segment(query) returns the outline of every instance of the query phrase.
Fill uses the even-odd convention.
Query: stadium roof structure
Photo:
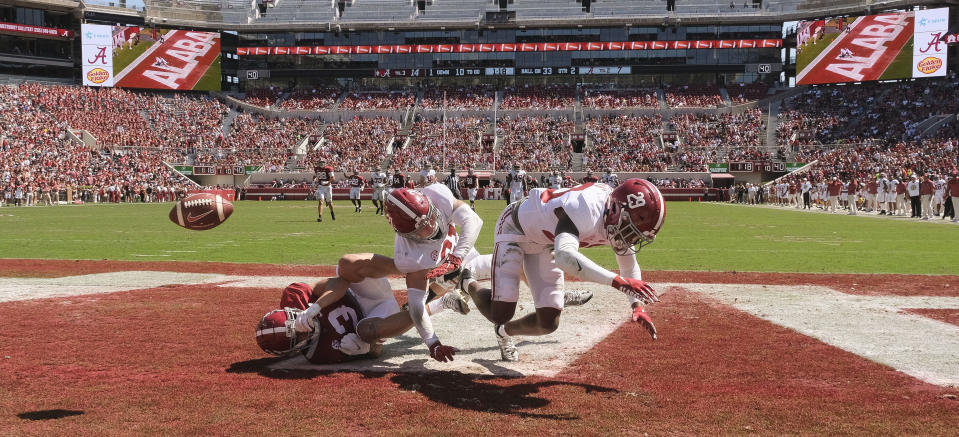
[[[959,5],[959,0],[760,0],[675,0],[674,10],[668,11],[666,0],[143,0],[143,8],[139,13],[146,24],[244,31],[325,31],[469,28],[511,28],[527,26],[549,27],[583,26],[731,24],[769,23],[848,14],[875,13],[883,10],[925,6]],[[115,6],[114,0],[87,0],[83,6],[104,5]]]

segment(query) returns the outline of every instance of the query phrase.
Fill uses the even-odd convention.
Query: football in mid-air
[[[224,222],[232,213],[234,209],[233,204],[219,195],[208,193],[196,193],[188,196],[176,203],[169,216],[171,221],[182,227],[193,230],[205,230],[214,228]]]

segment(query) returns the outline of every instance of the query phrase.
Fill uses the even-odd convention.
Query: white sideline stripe
[[[959,297],[850,295],[822,286],[770,286],[750,284],[651,284],[662,293],[674,286],[701,294],[737,309],[897,370],[931,384],[959,387],[959,326],[915,314],[903,313],[901,309],[959,309]],[[429,359],[426,347],[414,330],[388,342],[381,359],[357,361],[327,366],[312,365],[301,357],[282,361],[270,367],[281,369],[423,372],[435,370],[452,370],[466,373],[511,376],[533,375],[554,376],[629,319],[628,303],[621,294],[605,286],[579,282],[566,282],[569,289],[588,289],[595,295],[586,306],[565,309],[560,329],[551,335],[518,339],[521,361],[513,363],[499,361],[499,352],[490,323],[475,309],[466,317],[448,310],[434,317],[436,334],[447,344],[462,349],[453,363],[439,363]],[[165,285],[222,283],[219,287],[252,287],[280,289],[293,282],[315,282],[318,278],[279,276],[245,276],[147,271],[128,271],[53,278],[0,278],[0,302],[84,295],[153,288]],[[528,290],[524,285],[516,316],[530,312],[533,308]],[[404,282],[400,277],[389,280],[394,289],[404,288]],[[664,337],[669,334],[670,327],[663,322],[659,328]],[[250,315],[252,325],[260,315]],[[650,341],[643,336],[635,341]]]
[[[76,296],[155,288],[166,285],[207,284],[222,282],[229,279],[228,275],[214,274],[186,273],[147,271],[124,271],[117,272],[50,278],[0,278],[0,302],[6,302],[33,299]]]
[[[714,298],[727,305],[876,362],[934,385],[959,387],[959,326],[915,314],[901,313],[901,309],[914,308],[939,309],[959,309],[959,297],[901,296],[870,296],[845,294],[826,287],[816,286],[772,286],[741,284],[664,284],[682,288]]]

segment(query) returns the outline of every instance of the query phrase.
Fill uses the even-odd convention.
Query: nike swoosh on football
[[[186,222],[192,223],[197,221],[212,213],[214,211],[210,210],[198,216],[193,216],[190,212],[186,218]]]

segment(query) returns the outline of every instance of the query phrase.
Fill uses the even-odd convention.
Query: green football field
[[[363,213],[355,214],[350,203],[338,202],[338,221],[330,221],[326,211],[323,223],[316,223],[315,202],[298,201],[273,202],[237,201],[235,213],[222,225],[210,231],[190,231],[172,224],[167,216],[173,204],[95,205],[23,208],[0,207],[0,258],[95,259],[150,261],[175,260],[286,264],[334,264],[342,253],[369,252],[391,255],[394,237],[384,217],[375,216],[368,200]],[[655,243],[641,250],[638,262],[646,270],[941,274],[959,273],[959,227],[914,221],[804,213],[797,211],[703,203],[669,202],[663,230]],[[491,253],[493,224],[505,201],[480,201],[477,209],[486,223],[476,246],[481,253]],[[609,248],[584,249],[586,254],[607,267],[615,267],[615,256]]]

